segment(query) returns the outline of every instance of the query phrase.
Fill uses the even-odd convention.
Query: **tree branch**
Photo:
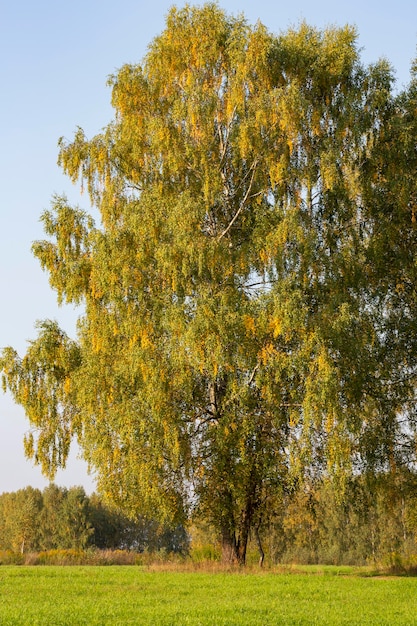
[[[256,158],[250,169],[252,170],[251,179],[245,194],[240,204],[238,209],[228,225],[224,231],[219,235],[218,242],[227,234],[238,217],[244,208],[252,187],[258,161]]]

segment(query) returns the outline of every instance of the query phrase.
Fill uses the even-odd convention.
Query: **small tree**
[[[39,534],[40,514],[42,507],[42,497],[40,491],[31,487],[28,487],[12,493],[5,493],[0,496],[0,519],[1,547],[4,549],[9,549],[22,554],[29,551],[34,551],[38,549],[39,545]]]

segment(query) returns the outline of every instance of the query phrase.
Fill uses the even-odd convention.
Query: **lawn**
[[[417,579],[409,577],[390,577],[354,575],[348,570],[323,569],[306,573],[228,573],[149,571],[137,566],[66,566],[1,566],[0,571],[0,626],[18,625],[43,626],[85,625],[94,626],[137,624],[148,624],[154,626],[208,625],[212,626],[253,625],[301,625],[330,624],[394,626],[417,624]]]

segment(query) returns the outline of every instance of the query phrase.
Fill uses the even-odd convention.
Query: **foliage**
[[[151,519],[140,517],[132,520],[113,506],[106,505],[95,493],[88,497],[81,487],[64,488],[51,484],[41,492],[30,487],[13,493],[4,493],[0,495],[0,548],[2,552],[1,562],[7,562],[9,553],[40,553],[35,557],[35,562],[60,564],[71,562],[71,557],[75,563],[91,562],[87,549],[95,548],[100,550],[111,549],[141,552],[147,551],[154,553],[162,550],[166,553],[187,553],[189,539],[184,527],[165,527]],[[96,557],[96,561],[100,562],[100,557]]]
[[[382,469],[413,460],[415,343],[409,338],[415,324],[413,229],[415,170],[415,85],[397,101],[392,94],[392,71],[385,61],[366,68],[361,62],[354,28],[330,28],[320,31],[303,24],[275,37],[260,23],[251,27],[243,17],[230,17],[214,4],[170,10],[164,31],[152,42],[141,65],[125,65],[110,81],[115,118],[103,132],[89,140],[79,128],[72,142],[60,141],[59,163],[71,180],[86,188],[100,221],[97,226],[88,214],[57,196],[42,218],[48,240],[35,242],[33,249],[60,301],[83,305],[76,340],[69,339],[55,322],[44,321],[23,359],[11,348],[4,349],[0,363],[4,384],[25,409],[32,427],[25,450],[51,476],[66,460],[71,439],[77,438],[86,459],[97,473],[99,490],[132,515],[143,513],[180,528],[191,511],[213,525],[221,538],[224,559],[244,563],[250,532],[259,533],[262,523],[295,482],[305,477],[340,476],[366,468]],[[397,149],[405,173],[396,177]]]
[[[23,553],[26,551],[38,549],[39,545],[39,515],[42,505],[42,497],[39,490],[28,487],[15,492],[3,494],[0,499],[0,527],[1,549],[6,550]]]
[[[68,490],[52,484],[43,491],[43,507],[40,519],[39,531],[41,535],[41,545],[43,550],[64,548],[71,549],[81,549],[87,546],[90,537],[93,531],[89,518],[89,501],[82,487],[74,487]]]
[[[391,566],[397,569],[407,570],[416,566],[417,544],[417,474],[406,469],[399,471],[378,474],[363,474],[352,478],[345,484],[342,494],[334,483],[324,479],[312,484],[300,484],[263,527],[262,536],[268,560],[273,563],[317,563]]]
[[[0,550],[0,565],[21,565],[25,563],[25,556],[21,553],[17,553],[10,550]]]

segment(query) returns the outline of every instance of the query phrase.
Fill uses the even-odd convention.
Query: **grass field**
[[[78,566],[65,567],[51,566],[1,566],[0,571],[0,626],[18,625],[41,626],[87,625],[92,626],[139,624],[148,624],[154,626],[208,625],[212,626],[253,625],[309,625],[320,624],[339,625],[417,625],[417,578],[354,575],[348,568],[324,568],[303,573],[251,573],[151,571],[139,567],[117,566],[100,567]]]

